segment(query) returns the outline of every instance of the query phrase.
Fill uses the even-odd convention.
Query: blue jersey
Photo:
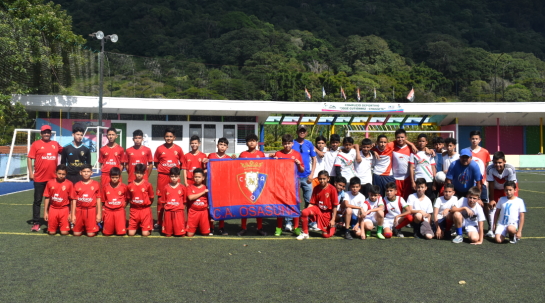
[[[434,158],[436,166],[436,172],[443,171],[443,158],[442,153],[440,153],[436,152],[436,154]]]
[[[451,180],[454,187],[456,191],[464,193],[468,192],[469,189],[475,185],[477,181],[481,181],[483,178],[479,166],[476,162],[472,161],[467,166],[463,166],[459,160],[455,160],[450,166],[447,173],[446,178]]]
[[[311,164],[311,159],[312,157],[316,157],[316,154],[314,149],[314,145],[310,141],[306,140],[304,140],[302,144],[299,143],[295,140],[292,148],[300,153],[303,160],[304,168],[305,168],[304,172],[298,172],[298,177],[301,178],[307,178],[310,174],[312,169]]]

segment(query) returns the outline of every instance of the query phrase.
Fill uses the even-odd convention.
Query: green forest
[[[0,81],[0,92],[4,94],[19,93],[83,95],[98,95],[98,52],[101,43],[87,35],[98,30],[119,36],[119,43],[106,42],[105,82],[104,95],[110,96],[169,98],[305,101],[305,88],[313,95],[311,101],[321,101],[324,88],[327,101],[345,101],[340,92],[342,86],[348,101],[356,101],[356,90],[360,90],[361,102],[406,102],[407,93],[414,87],[416,102],[509,102],[545,100],[545,2],[534,0],[509,1],[505,0],[459,1],[435,0],[402,0],[372,1],[357,0],[257,1],[231,0],[174,1],[128,0],[56,0],[48,3],[40,0],[5,0],[0,11],[0,66],[3,77]]]

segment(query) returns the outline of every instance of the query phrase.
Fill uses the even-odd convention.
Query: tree
[[[5,145],[10,144],[14,128],[25,128],[29,126],[30,120],[28,117],[28,114],[23,105],[19,103],[11,104],[12,97],[9,95],[0,95],[0,128],[2,135],[0,138],[0,145]]]

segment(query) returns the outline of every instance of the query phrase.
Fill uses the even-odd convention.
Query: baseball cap
[[[52,129],[50,125],[43,125],[41,128],[41,132],[48,130],[51,131]]]
[[[308,129],[306,125],[299,125],[297,129],[297,131],[303,130],[307,131],[307,129]]]
[[[463,149],[462,151],[461,149],[460,156],[460,157],[465,156],[472,157],[472,152],[468,149]]]

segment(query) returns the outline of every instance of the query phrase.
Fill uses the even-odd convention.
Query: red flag
[[[357,100],[360,101],[361,99],[360,93],[360,89],[358,87],[357,90]]]
[[[413,87],[407,96],[408,101],[413,102],[415,97],[414,95],[415,91],[414,93],[414,89]]]
[[[308,91],[306,87],[305,88],[305,95],[308,100],[311,100],[312,96],[311,95]]]
[[[343,88],[342,87],[341,85],[341,98],[344,98],[346,101],[347,97],[345,93]]]
[[[299,182],[295,162],[291,159],[260,159],[210,160],[207,167],[209,175],[208,181],[210,212],[214,220],[223,220],[241,218],[266,217],[300,217],[299,204]]]

